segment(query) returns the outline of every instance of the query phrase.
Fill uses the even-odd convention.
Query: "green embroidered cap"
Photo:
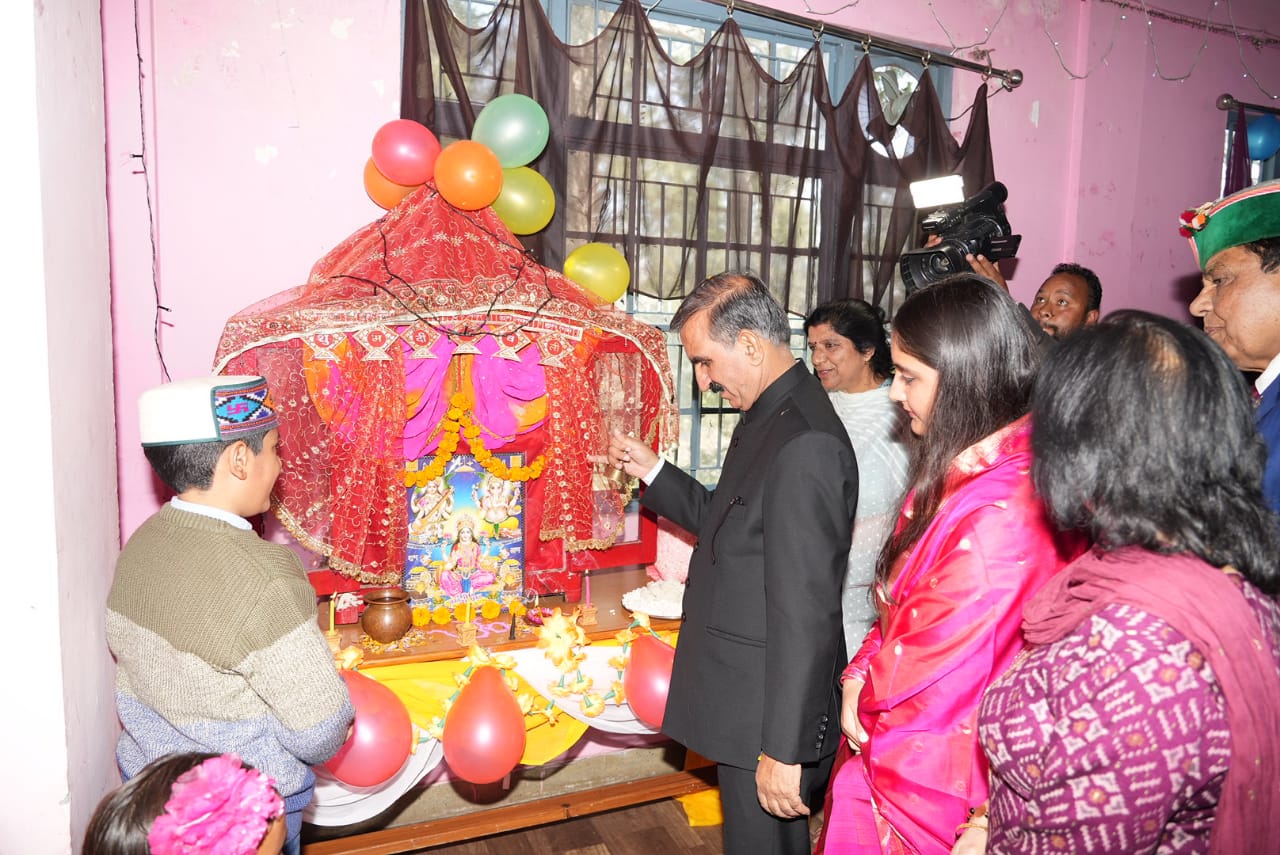
[[[1202,271],[1216,253],[1229,248],[1280,235],[1280,178],[1250,187],[1217,201],[1184,212],[1180,218],[1180,233],[1187,238]]]

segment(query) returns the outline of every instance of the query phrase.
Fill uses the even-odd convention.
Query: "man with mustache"
[[[838,679],[846,660],[840,599],[858,494],[857,466],[848,436],[820,383],[790,351],[788,317],[759,278],[745,273],[723,273],[702,282],[683,302],[671,321],[692,363],[699,389],[717,392],[742,413],[714,491],[660,458],[642,440],[616,433],[610,439],[608,463],[649,484],[641,503],[697,535],[683,603],[684,617],[662,727],[663,732],[716,763],[724,816],[724,851],[730,855],[807,855],[811,850],[807,817],[822,798],[840,736]]]

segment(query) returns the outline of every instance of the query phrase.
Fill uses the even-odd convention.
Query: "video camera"
[[[993,182],[976,195],[959,204],[941,208],[927,215],[920,226],[927,235],[938,235],[940,242],[932,246],[904,252],[900,259],[900,270],[908,295],[923,286],[952,274],[972,269],[965,259],[966,254],[982,255],[993,261],[1015,256],[1022,237],[1011,233],[1011,227],[1004,213],[1003,204],[1007,198],[1007,188],[1001,182]]]

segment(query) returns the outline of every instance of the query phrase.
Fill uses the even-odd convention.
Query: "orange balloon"
[[[389,210],[396,207],[402,199],[422,185],[404,185],[398,184],[385,177],[377,168],[372,158],[367,161],[364,171],[364,185],[369,198],[383,208]]]
[[[499,159],[486,145],[470,140],[460,140],[444,148],[435,162],[435,183],[442,197],[453,206],[462,210],[477,210],[492,204],[502,189],[503,181],[503,170]]]

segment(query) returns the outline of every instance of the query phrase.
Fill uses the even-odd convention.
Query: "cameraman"
[[[1029,311],[1034,319],[1049,336],[1060,339],[1087,325],[1095,324],[1099,320],[1102,289],[1097,275],[1091,270],[1075,263],[1059,263],[1038,290]],[[1008,285],[996,264],[982,255],[970,255],[966,259],[974,271],[994,281],[1008,291]]]

